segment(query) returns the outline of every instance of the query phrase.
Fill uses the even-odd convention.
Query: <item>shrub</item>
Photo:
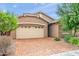
[[[7,56],[13,54],[14,52],[13,53],[12,42],[13,42],[11,38],[6,36],[1,36],[0,39],[0,52],[1,56]]]
[[[71,35],[65,35],[64,38],[65,41],[74,45],[79,46],[79,38],[75,37]]]
[[[79,38],[73,37],[72,37],[67,41],[70,43],[74,45],[75,45],[79,46]]]
[[[70,35],[65,35],[64,38],[64,40],[68,42],[68,40],[72,37],[74,36]]]
[[[57,38],[53,39],[56,41],[60,41],[60,38],[55,37]]]

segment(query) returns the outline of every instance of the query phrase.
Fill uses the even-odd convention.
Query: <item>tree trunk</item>
[[[72,35],[76,36],[76,26],[74,29],[74,34]]]

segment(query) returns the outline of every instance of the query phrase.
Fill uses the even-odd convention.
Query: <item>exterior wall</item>
[[[45,36],[46,37],[48,37],[48,26],[45,26],[44,30]]]
[[[60,37],[60,35],[59,24],[57,23],[52,23],[54,24],[50,24],[49,29],[49,36],[52,37]]]
[[[48,37],[48,23],[42,19],[40,18],[27,16],[25,17],[23,17],[19,18],[19,22],[28,22],[33,23],[44,24],[45,26],[45,27],[44,34],[45,32],[44,36],[47,37]]]
[[[33,23],[44,24],[45,28],[44,26],[44,36],[47,37],[48,37],[48,23],[45,21],[39,18],[35,17],[30,17],[26,16],[28,17],[23,17],[19,18],[19,24],[21,22],[30,22],[32,24]],[[14,38],[16,38],[16,30],[11,32],[11,36]],[[26,23],[26,24],[27,24],[28,23]]]
[[[19,22],[25,22],[36,23],[45,24],[47,26],[48,23],[42,19],[34,16],[24,16],[26,17],[21,17],[19,18]]]

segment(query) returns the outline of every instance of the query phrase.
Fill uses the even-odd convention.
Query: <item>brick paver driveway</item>
[[[45,38],[41,39],[25,39],[21,40],[23,39],[19,40],[16,39],[16,51],[15,55],[23,56],[27,55],[25,56],[34,56],[32,55],[36,56],[34,55],[38,56],[42,56],[43,54],[43,56],[47,55],[51,55],[56,53],[60,53],[61,52],[74,50],[79,49],[79,48],[71,45],[63,41],[64,40],[58,41],[54,41],[53,38]]]

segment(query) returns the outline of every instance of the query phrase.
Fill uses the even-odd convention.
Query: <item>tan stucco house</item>
[[[16,30],[16,31],[11,32],[11,36],[17,39],[21,39],[32,38],[39,38],[52,37],[59,37],[59,26],[58,21],[56,21],[52,18],[45,14],[41,12],[36,12],[38,13],[30,14],[24,14],[18,17],[18,19],[19,23],[18,21],[19,26]]]

